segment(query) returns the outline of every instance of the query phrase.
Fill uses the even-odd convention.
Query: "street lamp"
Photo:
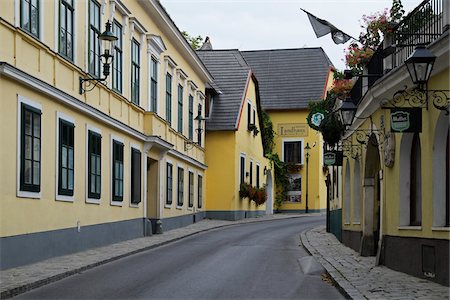
[[[104,53],[99,56],[101,60],[103,65],[103,78],[85,78],[79,77],[79,93],[82,94],[85,92],[90,91],[100,82],[102,82],[106,80],[110,73],[110,64],[112,63],[113,55],[110,54],[110,46],[112,42],[118,40],[118,37],[114,35],[114,34],[111,30],[111,22],[107,20],[105,31],[98,36],[99,40],[104,42]],[[83,82],[89,82],[93,81],[96,83],[89,89],[83,88]]]
[[[351,98],[347,97],[343,102],[341,106],[338,110],[343,124],[345,126],[350,126],[353,122],[356,113],[357,107],[353,102]]]
[[[195,130],[197,133],[197,143],[196,143],[191,140],[186,140],[184,144],[184,150],[186,151],[192,149],[195,144],[196,144],[199,146],[201,146],[201,135],[203,131],[202,125],[201,122],[207,120],[201,114],[201,110],[199,110],[199,114],[193,119],[196,120],[198,122],[198,126]]]
[[[414,84],[419,86],[419,89],[422,90],[427,88],[427,83],[430,77],[436,57],[428,50],[427,50],[425,45],[418,45],[410,56],[405,62],[406,65],[411,78]]]
[[[306,147],[304,148],[306,153],[306,198],[305,196],[306,202],[305,213],[308,213],[309,210],[308,205],[308,170],[309,158],[310,154],[309,152],[311,148],[310,149],[309,143],[306,143]]]

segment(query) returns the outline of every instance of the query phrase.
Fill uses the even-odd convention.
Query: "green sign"
[[[324,151],[324,157],[323,155],[324,165],[329,166],[342,166],[343,156],[343,151],[329,150],[328,151]]]
[[[397,108],[395,109],[391,109],[390,118],[391,128],[391,132],[395,132],[399,133],[406,132],[421,132],[422,126],[422,112],[420,108]]]
[[[319,127],[321,123],[324,118],[325,117],[323,113],[319,112],[317,112],[311,115],[311,123],[316,126]]]

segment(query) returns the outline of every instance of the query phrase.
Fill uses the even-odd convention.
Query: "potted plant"
[[[240,186],[239,195],[240,199],[246,198],[249,197],[249,188],[251,187],[250,185],[246,183],[242,183]]]

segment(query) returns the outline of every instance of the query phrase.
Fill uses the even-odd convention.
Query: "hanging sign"
[[[343,158],[343,153],[342,151],[330,150],[326,150],[325,149],[323,158],[324,162],[324,165],[329,166],[342,166]]]
[[[422,112],[421,108],[396,108],[390,110],[390,114],[391,132],[410,132],[417,133],[422,131]]]

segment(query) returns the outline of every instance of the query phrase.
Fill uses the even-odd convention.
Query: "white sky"
[[[295,48],[304,47],[322,47],[337,69],[344,69],[344,50],[349,43],[338,45],[334,44],[330,35],[317,39],[307,16],[300,8],[304,9],[320,18],[328,21],[341,30],[350,35],[357,38],[361,30],[360,23],[362,15],[368,15],[391,7],[393,0],[160,0],[180,30],[185,30],[191,35],[204,37],[209,36],[214,49],[228,49],[251,50]],[[406,14],[415,8],[423,0],[402,0]]]

